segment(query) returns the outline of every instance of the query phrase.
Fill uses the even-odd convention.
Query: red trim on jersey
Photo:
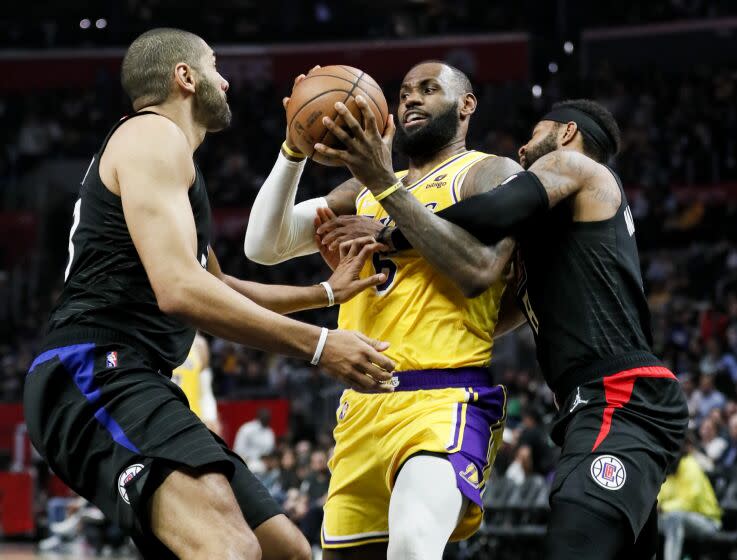
[[[635,380],[641,377],[666,378],[676,379],[675,375],[665,367],[657,366],[648,366],[623,371],[603,378],[607,406],[604,411],[600,431],[592,449],[592,453],[602,443],[609,433],[613,416],[615,409],[623,407],[631,398]]]

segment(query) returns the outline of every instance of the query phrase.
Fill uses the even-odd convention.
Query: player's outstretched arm
[[[380,353],[388,346],[350,331],[330,331],[327,338],[321,329],[282,316],[257,305],[202,268],[198,261],[195,223],[188,196],[188,190],[195,176],[190,147],[180,128],[164,118],[151,116],[137,119],[118,130],[106,152],[117,179],[127,226],[162,311],[176,316],[209,333],[248,346],[318,362],[329,373],[352,386],[374,390],[385,390],[379,381],[388,379],[394,364]]]
[[[287,126],[287,137],[281,149],[273,168],[258,193],[251,210],[244,240],[244,252],[249,259],[260,264],[273,265],[296,257],[314,253],[319,251],[314,239],[315,230],[314,223],[317,208],[329,208],[338,215],[355,213],[355,200],[361,188],[360,183],[352,179],[338,186],[325,197],[318,197],[295,204],[298,185],[306,163],[306,157],[298,152],[290,140]],[[290,99],[286,96],[282,101],[286,111]],[[295,80],[295,86],[306,76],[300,75]]]
[[[223,273],[211,248],[208,263],[208,271],[232,288],[262,306],[278,313],[285,314],[347,302],[364,289],[380,284],[386,280],[385,274],[376,274],[366,278],[361,278],[360,273],[367,259],[377,251],[386,250],[386,246],[369,237],[363,239],[361,243],[354,246],[343,255],[333,273],[327,281],[328,286],[321,285],[305,286],[270,285],[242,280]]]

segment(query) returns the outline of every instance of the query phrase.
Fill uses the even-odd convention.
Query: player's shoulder
[[[520,164],[510,158],[481,152],[477,152],[483,156],[476,160],[469,169],[461,187],[461,198],[466,198],[493,189],[510,176],[523,170]]]
[[[191,149],[184,133],[179,126],[164,116],[152,113],[138,116],[129,119],[118,127],[110,138],[106,152],[118,159],[133,157],[140,161],[144,161],[152,159],[165,159],[175,161],[179,164],[187,161],[192,165]]]

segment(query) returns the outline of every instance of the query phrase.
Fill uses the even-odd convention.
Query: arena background
[[[612,163],[623,179],[636,222],[644,280],[654,319],[655,350],[678,376],[688,396],[699,464],[707,472],[723,510],[723,530],[712,538],[687,540],[689,557],[728,558],[737,545],[737,3],[729,0],[598,1],[595,6],[578,0],[495,2],[476,0],[415,0],[339,2],[335,0],[240,0],[207,2],[141,0],[96,2],[71,0],[4,6],[0,19],[0,280],[0,558],[33,558],[38,541],[49,536],[49,525],[76,507],[74,498],[29,448],[20,403],[24,376],[62,283],[73,204],[83,171],[111,124],[131,110],[119,84],[119,65],[125,47],[140,31],[159,26],[176,26],[196,32],[216,47],[234,117],[232,129],[210,137],[195,155],[206,177],[214,213],[214,244],[225,272],[264,282],[311,284],[327,278],[328,270],[319,257],[304,257],[276,267],[258,266],[244,258],[242,243],[250,206],[283,141],[284,121],[281,98],[289,93],[293,77],[316,64],[347,64],[362,68],[379,81],[394,110],[400,79],[413,63],[429,58],[446,60],[470,74],[480,103],[471,125],[469,146],[513,158],[537,117],[555,100],[592,96],[615,114],[623,131],[623,151]],[[239,427],[267,407],[278,444],[263,461],[264,481],[312,543],[317,543],[336,405],[341,387],[305,363],[276,357],[210,338],[214,383],[224,436],[231,444]],[[546,518],[547,490],[556,456],[545,429],[555,407],[537,369],[531,335],[526,327],[497,343],[491,373],[509,388],[509,420],[489,491],[486,523],[477,538],[447,548],[447,558],[536,558]],[[78,557],[99,553],[127,556],[133,552],[91,514],[57,551]],[[347,175],[344,170],[309,165],[299,189],[299,199],[321,195]],[[305,320],[334,327],[337,313],[334,309],[299,314]]]

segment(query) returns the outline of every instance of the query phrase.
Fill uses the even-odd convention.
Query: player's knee
[[[434,558],[433,552],[427,549],[433,540],[431,532],[432,522],[416,511],[413,517],[404,517],[398,522],[391,525],[387,557],[390,560],[408,560]]]
[[[307,540],[300,534],[301,538],[295,539],[290,544],[283,559],[284,560],[312,560],[312,550]]]

